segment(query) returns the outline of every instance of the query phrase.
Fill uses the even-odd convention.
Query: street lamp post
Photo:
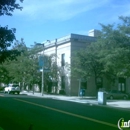
[[[44,51],[45,49],[44,44],[46,43],[40,43],[34,42],[36,46],[37,45],[42,45],[43,47],[43,59],[42,72],[42,87],[41,92],[42,90],[42,97],[44,94]],[[45,42],[50,42],[50,40],[48,40]]]
[[[42,97],[44,93],[44,43],[43,46],[43,60],[42,73]]]
[[[58,85],[58,80],[57,69],[58,71],[57,66],[57,46],[58,48],[57,43],[57,38],[55,41],[55,56],[56,68],[56,82],[55,89],[55,93],[57,93],[58,87],[57,89]]]

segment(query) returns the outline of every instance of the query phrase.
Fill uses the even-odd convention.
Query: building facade
[[[57,93],[63,92],[64,91],[66,95],[73,96],[71,95],[75,96],[79,95],[80,87],[80,79],[72,77],[71,75],[72,59],[74,56],[74,52],[80,49],[85,48],[91,43],[96,41],[96,36],[98,36],[99,32],[100,31],[91,30],[88,36],[85,35],[71,34],[67,36],[51,41],[50,42],[49,44],[45,45],[44,50],[45,55],[49,55],[54,54],[56,55],[56,59],[55,60],[59,70],[57,80],[58,82]],[[110,90],[114,89],[130,93],[130,79],[117,79],[116,83],[113,85],[106,79],[104,77],[103,82],[103,88],[104,86],[106,90]],[[86,91],[85,92],[86,95],[96,95],[97,91],[94,80],[94,77],[93,77],[88,80],[86,85],[87,87]],[[53,93],[56,90],[52,90]]]
[[[96,38],[91,36],[80,35],[76,34],[71,34],[62,38],[57,39],[53,41],[50,41],[50,43],[46,45],[45,46],[44,54],[47,55],[55,54],[56,56],[56,62],[59,70],[60,67],[60,71],[57,78],[58,82],[58,94],[60,91],[64,91],[66,95],[73,95],[77,96],[79,92],[79,80],[71,77],[71,64],[73,56],[73,53],[78,50],[82,48],[86,48],[86,46],[90,44],[92,42],[96,41]],[[88,93],[89,93],[93,94],[95,89],[94,90],[95,85],[94,87],[93,82],[91,82],[93,84],[87,83],[89,84],[88,85]],[[89,87],[89,86],[93,86],[93,87]],[[89,89],[90,88],[90,91]]]

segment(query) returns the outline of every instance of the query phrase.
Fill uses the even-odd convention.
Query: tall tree
[[[17,56],[17,60],[9,61],[7,61],[3,64],[5,68],[9,71],[9,76],[12,77],[12,82],[18,82],[22,83],[23,90],[26,83],[26,85],[27,85],[39,83],[39,79],[40,79],[41,82],[41,79],[39,78],[39,74],[41,76],[38,72],[38,59],[37,50],[34,48],[27,48],[23,40],[22,38],[21,41],[18,41],[16,42],[14,47],[12,48],[18,49],[16,50],[21,51],[22,49],[21,55]]]
[[[12,82],[10,81],[14,82],[12,81],[16,82],[14,81],[20,82],[23,76],[22,73],[22,69],[19,68],[21,68],[20,64],[22,60],[19,60],[19,58],[23,56],[23,53],[26,53],[27,48],[21,39],[21,42],[17,41],[16,42],[14,47],[13,48],[14,51],[15,49],[22,52],[21,55],[20,57],[20,55],[16,58],[14,59],[16,60],[11,60],[9,59],[7,60],[2,64],[1,65],[2,68],[6,68],[5,69],[8,73],[8,79],[9,81],[5,83]]]
[[[73,69],[72,67],[73,72],[83,76],[79,78],[88,78],[92,76],[94,76],[96,85],[98,84],[97,79],[104,76],[111,80],[111,83],[115,79],[119,77],[130,77],[130,17],[125,17],[121,16],[120,18],[119,16],[120,24],[112,24],[106,25],[100,24],[102,28],[101,33],[96,42],[92,43],[88,46],[87,46],[85,50],[83,50],[76,52],[76,53],[73,64],[74,64]]]
[[[16,40],[15,35],[16,30],[15,28],[9,29],[8,30],[8,26],[2,27],[0,25],[0,64],[4,62],[5,60],[9,58],[10,59],[14,59],[18,54],[19,56],[19,52],[18,51],[13,49],[12,50],[10,49],[9,51],[8,47],[12,47],[11,46],[14,40]],[[12,16],[12,12],[16,9],[20,9],[21,11],[22,7],[18,4],[17,5],[16,0],[1,0],[0,3],[0,16],[5,15]],[[23,2],[23,0],[19,0],[22,2]]]
[[[103,74],[102,69],[103,71],[103,65],[100,61],[100,57],[101,58],[99,54],[98,54],[100,47],[95,44],[94,43],[86,47],[86,49],[83,49],[75,53],[75,56],[72,60],[73,63],[72,68],[72,75],[77,76],[78,76],[79,79],[83,79],[87,80],[92,77],[94,77],[95,81],[95,84],[97,89],[101,87],[102,87],[100,83],[99,85],[99,79],[102,79]]]
[[[130,75],[130,70],[129,72],[130,66],[130,17],[125,17],[121,16],[120,18],[119,16],[120,24],[115,25],[110,25],[104,26],[106,25],[101,25],[102,27],[102,36],[97,42],[97,44],[100,44],[101,52],[100,50],[100,55],[102,55],[102,59],[101,59],[104,65],[104,72],[114,75],[116,77],[129,77]]]

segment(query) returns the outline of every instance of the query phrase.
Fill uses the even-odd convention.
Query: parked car
[[[20,89],[19,85],[15,84],[12,84],[8,85],[8,86],[4,88],[4,93],[8,93],[8,94],[12,93],[15,94],[15,93],[19,94],[20,93]]]
[[[111,91],[105,93],[107,94],[107,98],[112,99],[128,99],[129,97],[129,95],[123,92],[115,90],[111,90]]]

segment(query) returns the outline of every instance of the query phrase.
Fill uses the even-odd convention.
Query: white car
[[[9,86],[8,84],[8,86],[4,88],[4,93],[8,93],[8,94],[12,93],[15,94],[15,93],[19,94],[20,93],[20,89],[19,85],[10,84]]]

